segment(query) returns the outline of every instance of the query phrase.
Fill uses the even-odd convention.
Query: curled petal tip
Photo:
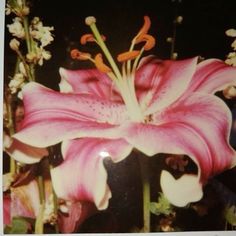
[[[202,185],[199,181],[199,176],[189,174],[185,174],[178,179],[176,179],[167,171],[163,170],[161,173],[160,182],[163,193],[170,202],[172,204],[178,207],[183,207],[192,202],[196,202],[200,200],[203,196]]]

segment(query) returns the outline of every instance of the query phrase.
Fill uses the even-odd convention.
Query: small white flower
[[[236,30],[234,29],[229,29],[225,32],[227,36],[232,37],[236,37]]]
[[[49,60],[51,57],[51,53],[50,52],[43,49],[42,49],[39,61],[38,62],[38,63],[41,67],[43,64],[43,60],[46,59],[44,60]]]
[[[27,76],[27,75],[25,67],[22,61],[21,63],[20,61],[19,65],[19,69],[20,73],[24,75],[26,78]]]
[[[236,49],[236,38],[231,45],[231,46],[235,51]]]
[[[230,52],[228,55],[226,61],[225,59],[225,63],[229,65],[236,66],[236,52]]]
[[[18,73],[16,73],[13,78],[10,82],[9,85],[8,85],[12,94],[16,93],[19,89],[23,86],[25,79],[23,75],[24,74]]]
[[[8,4],[6,4],[5,13],[6,15],[10,15],[12,11],[11,6]]]
[[[41,67],[43,64],[43,60],[46,59],[44,60],[49,60],[51,58],[51,54],[48,50],[47,52],[43,47],[36,47],[35,50],[35,52],[28,53],[26,56],[29,62],[33,62],[35,64],[39,64]]]
[[[18,38],[22,38],[21,39],[25,37],[25,31],[22,24],[21,19],[19,17],[15,17],[13,20],[13,23],[8,25],[7,26],[9,30],[10,33],[14,36]]]
[[[19,50],[20,43],[17,39],[13,38],[10,42],[9,45],[12,50],[17,51]]]
[[[227,88],[223,90],[223,95],[226,97],[224,98],[231,99],[236,97],[236,88],[233,86],[228,86]]]
[[[31,36],[39,41],[40,41],[42,47],[44,47],[50,44],[54,39],[51,33],[54,29],[54,27],[43,26],[43,24],[38,17],[34,17],[31,23],[32,23],[30,28],[30,32]]]
[[[181,24],[183,20],[183,17],[182,16],[178,16],[175,21],[177,22],[175,23]]]

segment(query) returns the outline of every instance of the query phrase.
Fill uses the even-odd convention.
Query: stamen
[[[72,59],[83,60],[87,60],[91,59],[91,54],[83,52],[78,51],[80,50],[74,49],[72,50],[71,50],[70,54]]]
[[[91,34],[86,34],[82,36],[80,40],[80,42],[83,46],[84,45],[88,42],[95,42],[96,41],[93,35]]]
[[[96,18],[93,16],[88,16],[90,17],[86,17],[85,20],[85,24],[89,26],[95,23],[96,23]]]
[[[80,40],[81,44],[84,45],[88,42],[97,42],[93,35],[94,34],[86,34],[82,36]],[[103,35],[101,35],[103,41],[107,40],[105,39],[107,38]]]
[[[120,62],[123,62],[134,59],[139,55],[140,51],[136,50],[132,51],[130,51],[122,53],[117,56],[117,60]]]
[[[97,68],[99,70],[104,73],[108,73],[112,71],[111,70],[110,67],[109,67],[103,63],[102,54],[100,53],[96,55],[94,59],[95,59],[95,65]]]
[[[137,44],[141,42],[145,42],[144,49],[146,51],[150,50],[151,49],[155,46],[155,38],[152,36],[148,34],[144,34],[146,35],[142,35],[142,37],[137,38],[135,42],[135,44]]]
[[[144,16],[144,24],[138,33],[135,37],[134,40],[135,40],[141,36],[148,33],[149,28],[150,30],[151,23],[150,18],[148,16]]]

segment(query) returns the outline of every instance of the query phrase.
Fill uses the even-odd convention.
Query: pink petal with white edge
[[[36,83],[30,83],[25,86],[23,91],[24,97],[25,117],[21,125],[21,130],[14,135],[15,138],[30,145],[40,147],[46,147],[57,143],[67,139],[71,139],[86,136],[114,138],[120,138],[119,130],[116,128],[116,124],[119,124],[128,118],[125,106],[123,104],[113,103],[109,101],[99,99],[91,95],[65,94],[59,93],[45,87]]]
[[[155,58],[151,59],[148,59],[142,63],[140,67],[137,71],[135,78],[135,83],[137,90],[137,95],[140,103],[143,108],[147,108],[144,114],[148,115],[161,110],[168,106],[180,97],[184,93],[188,86],[196,69],[197,61],[197,57],[180,61],[161,61]]]
[[[236,164],[236,154],[232,147],[229,144],[229,138],[232,121],[231,114],[229,110],[223,101],[213,95],[194,93],[186,99],[174,104],[159,114],[153,115],[154,123],[167,123],[165,124],[181,123],[193,129],[205,143],[210,154],[206,156],[195,156],[201,169],[201,179],[204,183],[211,176],[219,173],[231,167]],[[193,142],[190,138],[188,142]]]
[[[87,94],[95,95],[96,96],[103,99],[115,101],[122,101],[122,99],[112,83],[111,79],[104,73],[103,73],[96,69],[78,70],[68,70],[60,67],[59,72],[61,77],[61,81],[59,85],[60,87],[60,91],[63,92],[69,92]]]
[[[186,174],[182,175],[179,179],[175,179],[168,171],[164,170],[161,173],[160,179],[160,183],[163,193],[168,200],[174,205],[178,207],[183,207],[187,205],[188,203],[193,202],[199,201],[203,196],[202,185],[199,181],[199,177],[195,175]]]
[[[6,149],[6,152],[12,157],[16,160],[23,163],[30,164],[36,163],[40,161],[43,157],[48,156],[48,152],[47,149],[43,148],[34,147],[21,142],[15,139],[14,139],[10,147]]]
[[[103,164],[104,154],[111,157],[115,162],[124,159],[131,151],[132,147],[123,140],[113,140],[90,138],[85,138],[81,139],[78,139],[62,143],[62,150],[64,161],[62,164],[52,169],[51,172],[52,180],[54,188],[58,196],[65,199],[75,201],[85,201],[94,202],[99,210],[106,209],[108,205],[108,201],[111,196],[110,190],[107,184],[107,173]]]
[[[232,85],[236,86],[236,67],[233,67],[228,65],[224,62],[220,60],[216,59],[210,59],[202,62],[198,64],[197,69],[189,86],[188,91],[190,93],[195,91],[207,93],[214,93],[218,91],[222,90],[226,88],[230,85]]]

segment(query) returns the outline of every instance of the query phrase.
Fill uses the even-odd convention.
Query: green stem
[[[173,30],[173,32],[171,46],[170,58],[172,59],[176,59],[174,57],[175,50],[176,36],[177,29],[177,25],[174,21]]]
[[[139,156],[139,161],[141,170],[141,174],[143,190],[143,232],[147,232],[146,233],[150,232],[150,191],[149,172],[149,164],[148,166],[149,161],[148,157],[147,157],[140,155]]]
[[[28,53],[31,52],[31,38],[29,32],[29,28],[28,19],[27,17],[23,17],[23,23],[25,32],[25,36],[26,42]]]
[[[44,185],[43,176],[38,176],[38,183],[39,193],[40,203],[40,207],[39,212],[36,218],[35,227],[35,234],[43,234],[44,230],[44,226],[43,219],[45,204],[45,194]]]
[[[52,185],[53,199],[54,213],[57,217],[58,213],[58,199],[56,194],[53,188],[53,187]],[[57,222],[55,225],[55,232],[58,233],[59,233],[59,229],[58,224]],[[51,166],[50,164],[50,170],[53,168],[52,164]]]
[[[115,62],[114,61],[114,60],[104,42],[101,36],[101,35],[98,30],[95,23],[94,23],[90,25],[90,27],[99,45],[103,51],[113,70],[117,78],[118,79],[122,80],[122,76]]]
[[[6,104],[7,116],[8,123],[7,125],[9,132],[10,137],[12,137],[12,136],[15,132],[14,122],[13,119],[12,102],[12,97],[10,93],[9,95],[7,90],[5,97]],[[16,172],[16,162],[11,156],[10,159],[10,172],[11,174],[15,174]]]
[[[31,69],[26,62],[25,58],[24,57],[20,51],[18,49],[16,52],[18,56],[22,62],[24,66],[26,73],[28,77],[29,81],[33,81],[32,71]]]
[[[32,38],[29,32],[29,28],[28,17],[23,17],[23,23],[25,31],[25,37],[27,48],[28,53],[34,52],[33,51],[34,47]],[[35,77],[34,64],[30,64],[29,67],[30,74],[29,79],[31,81],[35,81]]]

